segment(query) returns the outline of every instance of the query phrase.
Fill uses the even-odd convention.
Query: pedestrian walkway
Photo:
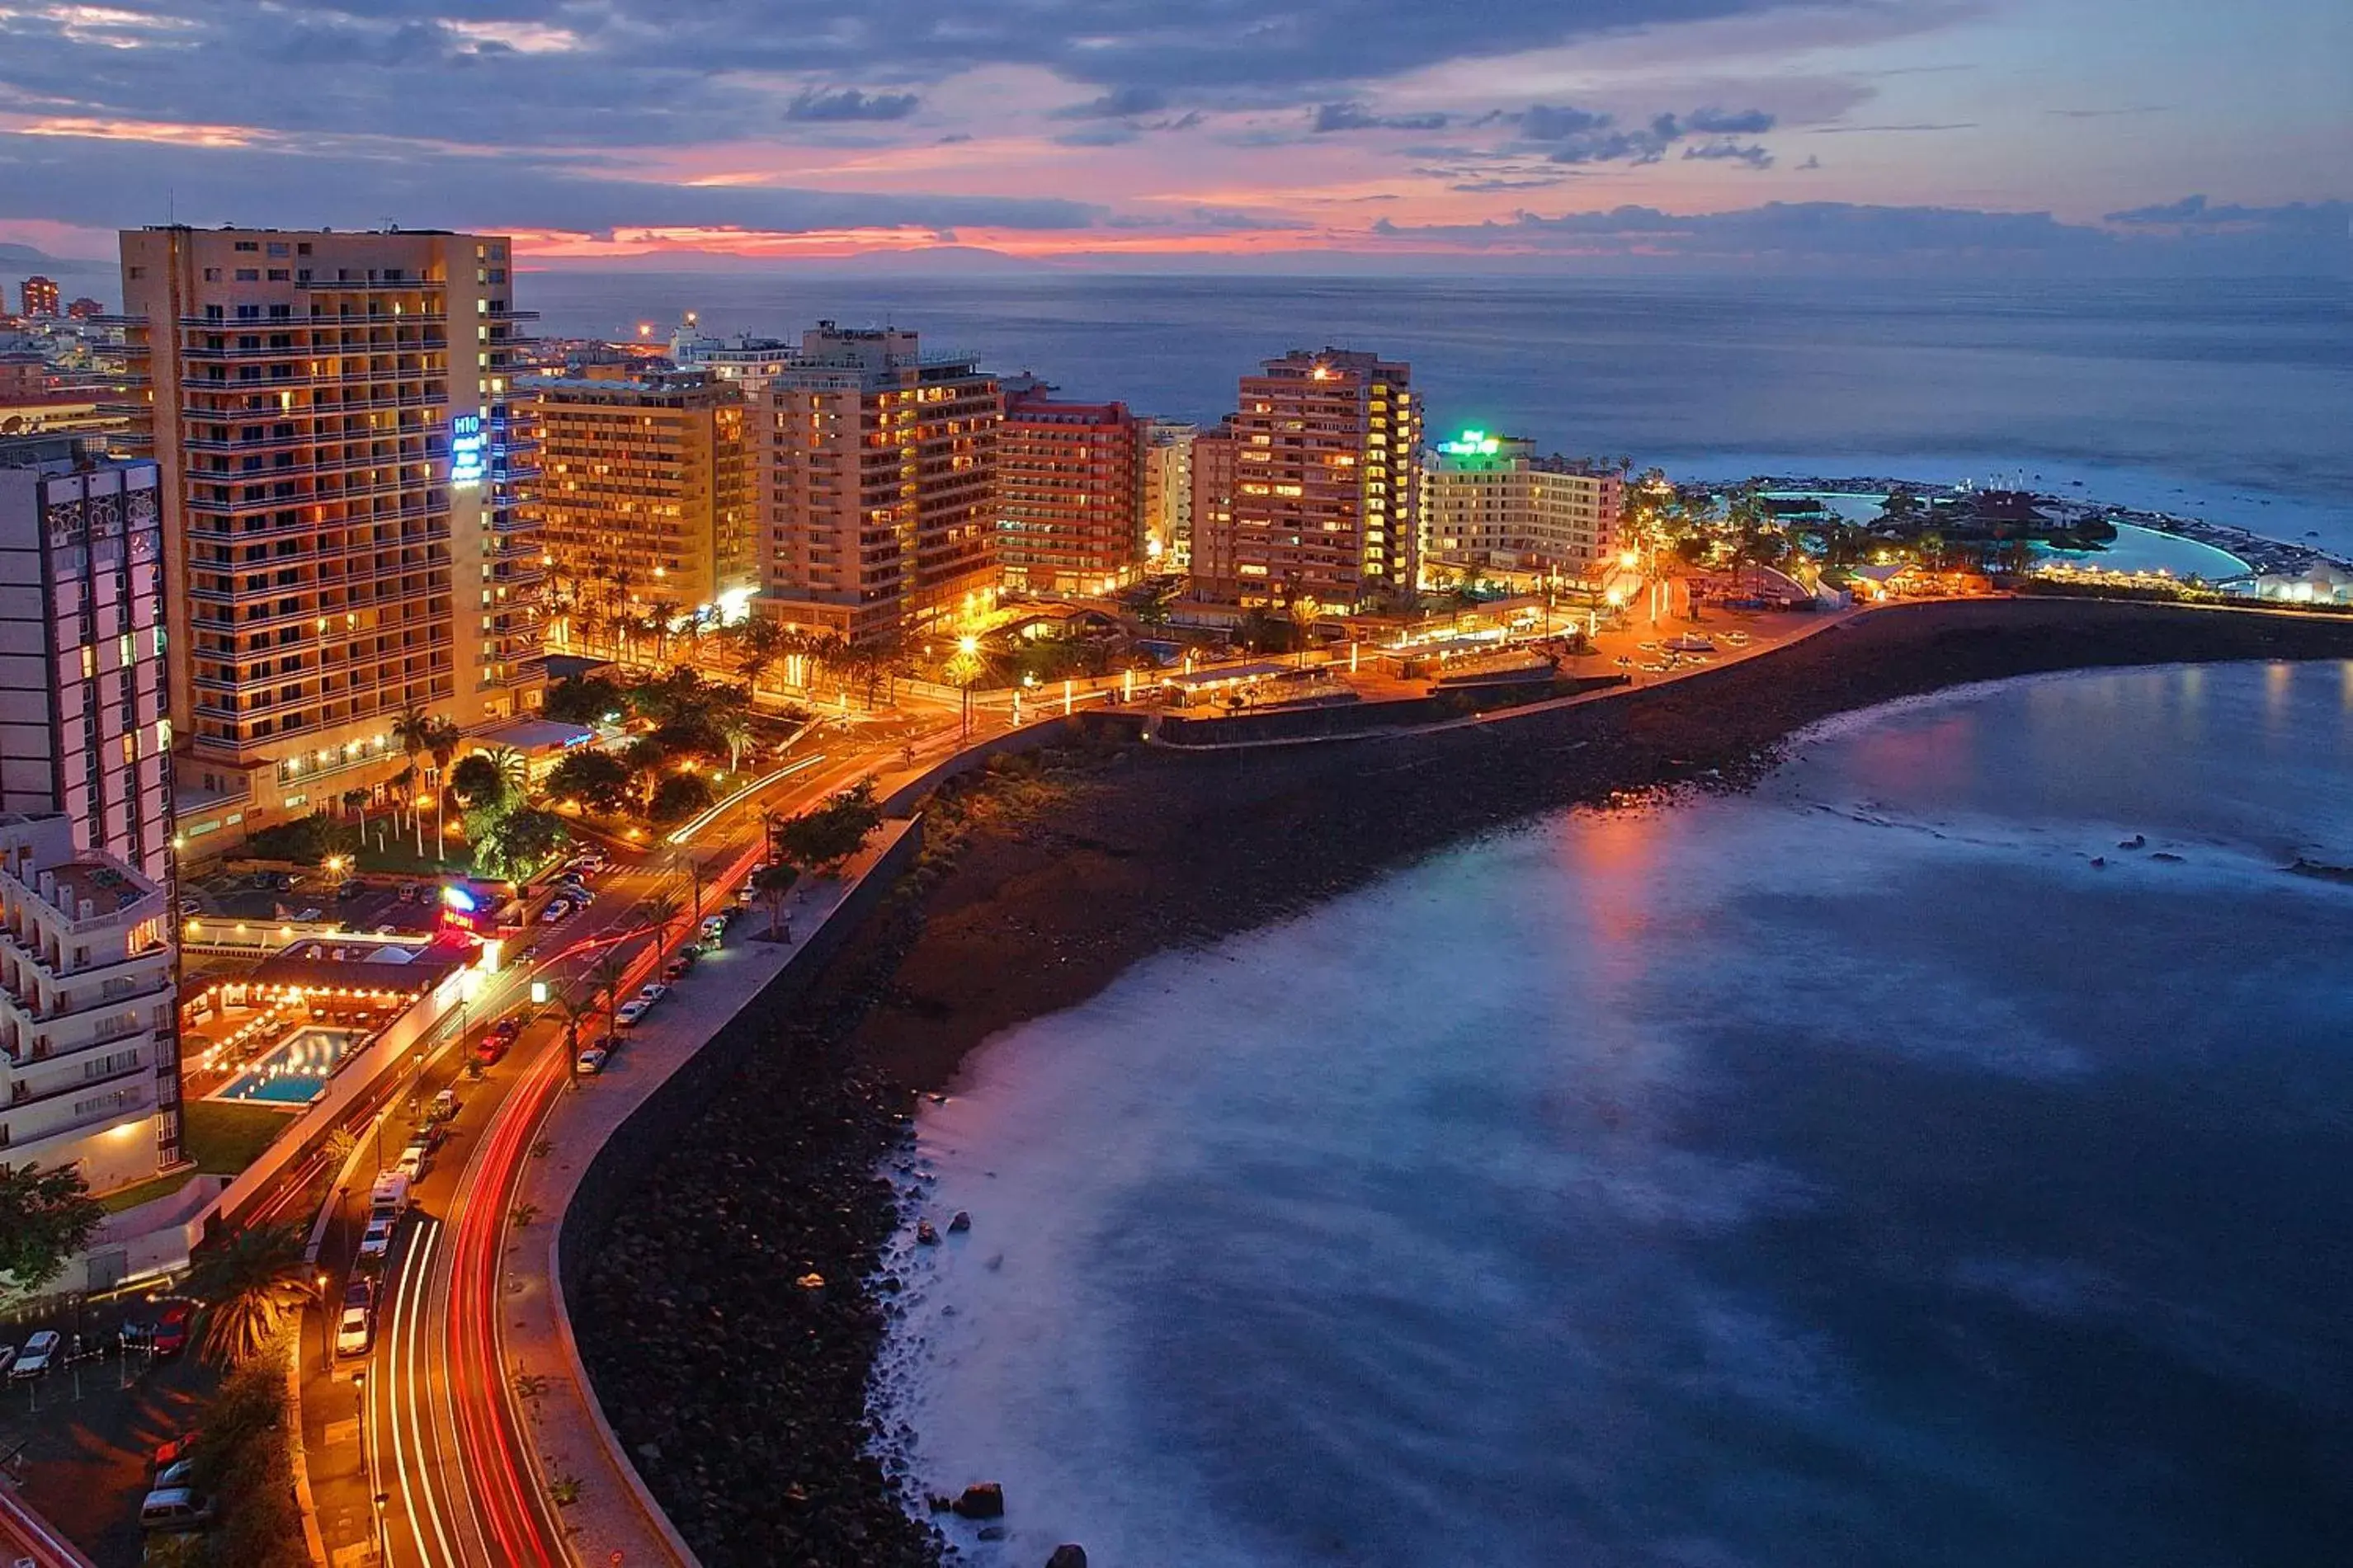
[[[597,1153],[620,1127],[788,966],[797,962],[879,864],[896,868],[900,843],[915,827],[912,822],[886,822],[841,879],[807,882],[788,905],[795,942],[760,941],[769,923],[764,907],[749,911],[722,951],[706,956],[627,1037],[602,1073],[555,1097],[517,1191],[517,1212],[533,1217],[513,1229],[503,1265],[501,1347],[543,1486],[555,1497],[574,1496],[560,1510],[574,1561],[589,1565],[693,1564],[697,1560],[655,1502],[607,1420],[583,1366],[559,1279],[561,1223]]]

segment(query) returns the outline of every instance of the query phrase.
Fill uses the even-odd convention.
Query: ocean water
[[[1435,431],[1476,426],[1529,436],[1547,449],[1657,463],[1680,478],[1870,471],[1929,481],[2003,480],[2221,521],[2353,553],[2353,284],[2328,279],[1957,283],[1851,280],[1220,278],[1046,273],[961,279],[826,275],[781,268],[764,274],[529,273],[517,290],[552,334],[628,336],[643,321],[662,338],[685,310],[699,310],[706,331],[792,336],[818,318],[916,328],[928,346],[973,353],[997,372],[1033,371],[1079,396],[1124,399],[1141,411],[1210,423],[1232,408],[1239,374],[1293,347],[1355,346],[1409,361]]]
[[[2353,866],[2353,664],[2167,668],[2054,676],[1949,693],[1825,725],[1754,794],[1551,820],[1440,856],[1287,924],[1138,966],[1090,1003],[1000,1036],[918,1127],[925,1212],[971,1211],[972,1231],[893,1259],[910,1284],[875,1394],[922,1489],[1000,1479],[1010,1510],[1002,1543],[950,1522],[969,1563],[1031,1568],[1065,1540],[1107,1568],[1947,1564],[2316,1565],[2347,1562],[2353,1500],[2353,887],[2288,872],[2298,858]]]

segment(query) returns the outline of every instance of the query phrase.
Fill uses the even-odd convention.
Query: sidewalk
[[[768,927],[765,909],[756,906],[744,916],[723,950],[704,957],[621,1045],[602,1073],[556,1095],[517,1190],[518,1204],[536,1211],[533,1223],[513,1230],[502,1268],[504,1318],[500,1326],[504,1365],[526,1394],[517,1401],[543,1486],[576,1482],[576,1500],[560,1510],[573,1559],[584,1564],[667,1564],[689,1568],[697,1561],[652,1498],[604,1415],[583,1367],[562,1290],[560,1244],[563,1219],[596,1156],[615,1132],[791,963],[914,827],[910,822],[886,822],[844,879],[807,885],[787,908],[796,941],[790,945],[754,939]]]

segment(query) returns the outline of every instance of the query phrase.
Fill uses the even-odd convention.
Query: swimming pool
[[[206,1098],[221,1100],[260,1101],[292,1107],[306,1105],[318,1097],[343,1057],[366,1037],[364,1032],[312,1026],[297,1029],[221,1088]]]

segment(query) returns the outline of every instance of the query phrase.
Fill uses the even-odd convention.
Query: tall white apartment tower
[[[179,1158],[179,1085],[174,1000],[170,724],[163,708],[163,512],[156,464],[108,458],[70,437],[0,439],[0,1164],[78,1165],[97,1191],[140,1182]]]
[[[475,731],[535,709],[544,680],[541,596],[544,571],[530,488],[536,476],[529,401],[513,391],[522,340],[507,238],[437,231],[314,232],[161,226],[120,235],[130,366],[146,381],[146,431],[163,481],[169,597],[169,711],[180,747],[181,830],[192,853],[205,853],[266,824],[334,806],[346,792],[377,789],[407,763],[390,727],[409,708]]]

